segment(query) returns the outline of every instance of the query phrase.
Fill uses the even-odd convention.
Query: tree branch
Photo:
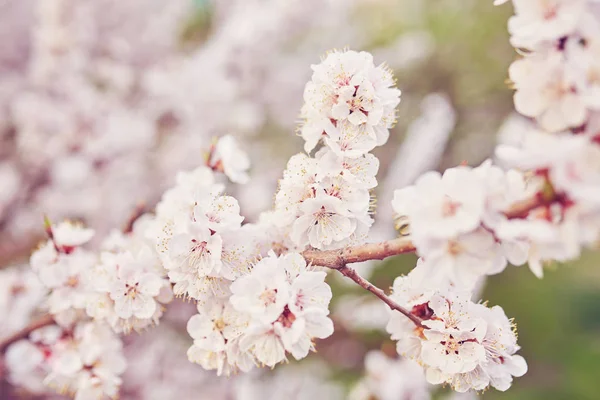
[[[348,264],[373,260],[382,260],[395,255],[417,252],[409,237],[400,237],[395,239],[378,243],[371,243],[335,250],[322,251],[318,250],[306,250],[302,254],[308,263],[329,268],[336,270],[379,298],[391,308],[403,314],[419,327],[422,326],[420,319],[386,295],[383,290],[375,286],[358,274],[354,269],[347,266]],[[526,218],[530,211],[542,206],[551,204],[558,198],[553,192],[547,193],[540,191],[537,195],[514,204],[511,208],[504,213],[508,219]],[[28,337],[31,332],[42,327],[50,325],[55,322],[50,315],[46,315],[12,335],[0,341],[0,354],[4,353],[9,345],[21,339]],[[131,230],[134,222],[143,212],[144,208],[140,205],[124,229],[126,233]]]
[[[393,310],[395,310],[401,313],[411,320],[417,327],[422,327],[421,319],[414,315],[408,310],[397,303],[388,296],[387,296],[383,290],[375,286],[358,274],[354,269],[347,266],[344,266],[337,269],[341,274],[349,278],[363,288],[372,293],[379,298]]]
[[[315,250],[307,250],[303,252],[303,256],[309,263],[334,269],[340,269],[348,264],[372,260],[382,260],[389,257],[401,254],[409,253],[413,253],[417,250],[408,237],[401,237],[391,240],[378,243],[372,243],[336,250],[323,251]]]
[[[409,238],[403,237],[379,243],[373,243],[336,250],[325,251],[313,250],[307,250],[302,253],[308,263],[334,269],[350,279],[379,298],[392,309],[400,312],[412,321],[416,326],[421,326],[421,320],[406,309],[387,296],[383,290],[375,286],[358,274],[354,269],[347,266],[347,264],[371,260],[381,260],[395,255],[415,252],[415,248]]]
[[[418,326],[421,326],[421,320],[387,296],[384,291],[375,286],[361,276],[353,269],[348,267],[347,264],[373,260],[381,260],[396,255],[417,252],[409,237],[401,237],[391,240],[378,243],[372,243],[335,250],[322,251],[316,250],[307,250],[302,253],[308,263],[337,270],[345,276],[351,279],[360,286],[374,294],[387,304],[391,309],[399,311],[407,317]],[[532,197],[516,203],[504,213],[508,219],[524,218],[528,216],[529,212],[541,206],[550,204],[557,199],[553,191],[547,192],[543,191]]]
[[[53,317],[49,315],[45,315],[34,321],[24,328],[18,331],[4,339],[0,340],[0,354],[3,354],[9,346],[19,340],[27,338],[32,332],[43,327],[51,325],[54,323]]]

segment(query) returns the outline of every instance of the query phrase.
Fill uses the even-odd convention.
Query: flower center
[[[125,285],[126,289],[124,294],[125,294],[126,297],[130,297],[131,299],[135,299],[137,295],[138,290],[139,282],[134,283],[136,284],[131,285],[127,283]]]
[[[79,282],[79,278],[76,276],[72,276],[70,277],[69,277],[66,283],[66,286],[74,288],[78,286]]]
[[[450,217],[455,216],[457,212],[461,205],[460,203],[452,200],[451,198],[447,197],[442,205],[442,216],[445,217]]]
[[[324,206],[322,206],[321,209],[314,214],[315,218],[315,219],[314,225],[323,224],[321,225],[326,225],[329,220],[334,214],[335,213],[326,210]]]
[[[459,255],[463,252],[463,248],[458,242],[454,240],[449,240],[447,246],[447,250],[450,255],[455,256]]]
[[[219,331],[223,331],[223,330],[226,326],[226,325],[225,321],[221,318],[219,319],[214,321],[214,325],[215,329]]]
[[[203,258],[211,253],[207,248],[207,242],[203,241],[199,243],[196,239],[192,239],[193,244],[190,250],[189,257],[189,264],[194,265],[201,262]]]
[[[264,305],[266,306],[270,304],[274,304],[276,301],[277,289],[266,289],[259,297],[261,301],[263,301]]]
[[[283,312],[278,319],[277,322],[279,322],[286,328],[290,328],[293,324],[296,319],[296,317],[289,309],[287,305],[286,305]]]

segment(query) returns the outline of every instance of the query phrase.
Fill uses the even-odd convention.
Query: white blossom
[[[92,268],[96,261],[94,254],[78,246],[90,240],[93,231],[63,223],[59,225],[60,229],[55,229],[55,225],[48,228],[53,232],[58,231],[58,238],[53,233],[51,239],[32,254],[30,261],[32,270],[36,273],[42,283],[50,292],[46,302],[50,313],[57,315],[63,314],[75,309],[85,309],[88,295],[90,291],[87,279],[85,274]]]
[[[421,176],[414,185],[395,192],[393,204],[394,211],[400,215],[407,215],[411,222],[411,234],[418,239],[428,235],[436,238],[445,238],[474,230],[480,223],[484,210],[485,191],[480,179],[467,167],[458,167],[448,170],[442,175],[436,172],[429,172]]]
[[[47,290],[40,281],[36,274],[25,266],[11,266],[0,271],[0,331],[4,335],[8,335],[26,326],[37,310],[42,304],[47,295]]]
[[[75,399],[90,400],[101,398],[116,398],[121,384],[121,374],[125,371],[126,364],[122,351],[122,342],[107,325],[90,322],[81,322],[71,328],[63,328],[53,325],[39,329],[31,333],[30,338],[14,343],[8,350],[7,360],[11,373],[11,379],[38,393],[43,390],[39,383],[39,378],[43,379],[43,384],[60,393],[73,395]]]
[[[511,385],[513,376],[522,376],[526,371],[526,364],[522,357],[515,354],[519,349],[516,343],[516,335],[511,324],[500,307],[488,308],[481,304],[475,304],[468,300],[470,292],[463,292],[446,289],[429,289],[425,287],[411,286],[413,279],[412,273],[406,277],[396,278],[393,297],[402,305],[409,308],[411,314],[421,319],[422,326],[418,327],[409,319],[400,320],[398,313],[393,313],[387,328],[392,335],[392,339],[398,340],[397,352],[419,362],[425,367],[427,381],[433,384],[450,384],[456,391],[485,390],[489,385],[505,391]]]
[[[516,47],[532,48],[541,42],[554,40],[570,34],[575,30],[585,8],[585,0],[513,0],[516,15],[509,20],[509,30],[511,34],[511,44]]]
[[[179,174],[177,185],[166,192],[157,207],[156,221],[147,229],[147,234],[156,244],[156,248],[170,279],[175,285],[173,290],[176,295],[189,296],[198,300],[205,300],[213,296],[222,297],[227,295],[228,280],[234,277],[229,266],[221,272],[223,249],[223,234],[230,234],[240,229],[243,218],[240,214],[239,204],[235,198],[221,195],[223,186],[215,183],[213,173],[207,168],[201,167],[193,171]]]
[[[299,253],[291,253],[278,257],[272,252],[256,264],[249,274],[238,279],[231,285],[232,295],[230,301],[236,310],[247,313],[250,317],[249,324],[239,341],[240,349],[253,355],[259,363],[271,367],[286,359],[286,352],[291,353],[297,360],[306,357],[310,350],[314,349],[312,339],[317,338],[326,338],[333,333],[333,323],[328,317],[328,307],[332,291],[324,281],[325,273],[311,270]]]
[[[574,128],[583,125],[587,116],[586,103],[580,92],[580,87],[577,79],[564,63],[562,54],[558,52],[553,52],[543,56],[535,54],[513,62],[509,70],[510,78],[513,82],[516,90],[514,97],[515,107],[517,111],[528,117],[536,118],[541,127],[552,132],[556,132],[570,128]]]
[[[335,197],[326,195],[321,195],[314,198],[308,199],[303,202],[300,207],[301,216],[296,219],[293,225],[292,232],[292,240],[300,247],[310,244],[312,247],[322,249],[326,248],[334,242],[340,241],[350,236],[356,228],[356,222],[351,219],[349,211],[345,208],[343,202],[339,199]]]
[[[223,300],[198,305],[198,314],[194,315],[187,323],[187,331],[195,341],[188,351],[188,357],[190,361],[200,364],[206,369],[211,370],[215,369],[218,375],[224,374],[228,375],[239,370],[246,372],[254,365],[253,359],[246,353],[241,352],[239,348],[239,338],[245,330],[248,324],[248,316],[234,309],[232,305]]]
[[[68,253],[70,249],[84,244],[91,240],[94,235],[94,230],[75,225],[69,222],[64,222],[51,227],[52,235],[52,239],[56,246],[63,251]]]
[[[241,148],[239,144],[232,135],[227,135],[219,138],[210,156],[209,165],[210,165],[217,170],[222,170],[232,182],[241,184],[246,183],[249,179],[247,171],[250,167],[250,160],[248,156]]]

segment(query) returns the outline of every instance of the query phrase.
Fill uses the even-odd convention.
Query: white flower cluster
[[[389,128],[394,124],[395,108],[400,100],[400,90],[391,87],[394,83],[390,72],[383,66],[376,67],[370,54],[364,52],[345,51],[330,53],[321,64],[313,65],[313,75],[305,90],[305,103],[301,113],[304,119],[301,133],[306,142],[305,150],[310,153],[321,140],[325,145],[312,157],[300,153],[290,159],[276,197],[275,208],[278,224],[289,229],[291,239],[295,247],[301,250],[308,246],[319,249],[337,248],[365,239],[373,220],[370,215],[372,209],[369,190],[378,185],[375,176],[379,167],[379,160],[369,152],[377,146],[385,143],[389,136]]]
[[[503,272],[508,262],[519,266],[528,260],[528,243],[513,237],[498,235],[510,221],[504,213],[513,203],[527,197],[528,191],[522,174],[513,170],[506,172],[487,161],[475,168],[464,166],[447,169],[443,175],[436,172],[429,172],[418,178],[414,185],[398,190],[394,193],[393,208],[399,216],[408,218],[412,240],[421,259],[415,271],[424,280],[434,280],[443,284],[450,283],[465,290],[472,290],[480,277]]]
[[[299,253],[290,253],[278,257],[272,252],[254,265],[249,273],[236,280],[231,286],[231,297],[227,300],[217,299],[198,305],[199,313],[190,319],[187,328],[195,342],[188,352],[189,359],[208,369],[216,369],[219,374],[228,374],[237,370],[247,371],[257,363],[272,367],[286,359],[286,351],[298,359],[306,357],[310,350],[314,350],[313,338],[325,338],[333,334],[333,323],[328,317],[328,305],[331,298],[331,290],[324,280],[326,273],[312,270]]]
[[[519,265],[528,262],[535,275],[542,276],[542,261],[569,259],[579,254],[581,245],[596,242],[600,231],[600,142],[598,135],[600,116],[594,115],[593,69],[586,70],[575,86],[562,86],[552,93],[545,84],[561,82],[555,75],[541,75],[519,80],[541,57],[544,67],[570,68],[571,53],[592,62],[593,24],[583,23],[597,14],[584,15],[588,1],[514,2],[518,14],[509,23],[514,43],[532,52],[511,69],[517,90],[517,109],[521,103],[544,105],[531,112],[541,130],[529,132],[518,145],[498,147],[498,157],[509,166],[534,171],[526,175],[515,170],[505,171],[487,161],[475,168],[464,166],[423,174],[413,185],[396,191],[392,206],[421,259],[409,276],[396,278],[391,299],[344,265],[344,246],[365,242],[372,220],[371,190],[377,186],[378,159],[368,152],[387,141],[401,92],[393,87],[392,75],[382,66],[376,67],[370,54],[350,51],[334,52],[313,69],[313,76],[305,89],[302,134],[309,154],[320,144],[313,157],[302,153],[291,157],[276,195],[274,210],[262,214],[256,224],[245,223],[237,199],[226,194],[217,172],[240,184],[248,180],[249,159],[232,136],[225,136],[211,146],[204,164],[191,172],[179,172],[175,186],[165,192],[153,216],[143,215],[123,233],[115,231],[103,241],[98,252],[88,250],[95,231],[71,223],[47,224],[48,241],[32,254],[30,265],[44,288],[40,299],[32,294],[36,284],[20,277],[4,286],[15,292],[15,301],[27,318],[43,307],[55,323],[32,331],[28,337],[7,347],[8,380],[38,393],[46,384],[82,400],[117,396],[125,363],[119,334],[157,325],[173,295],[195,300],[198,312],[187,321],[187,331],[194,341],[187,353],[189,360],[221,375],[250,370],[256,365],[273,367],[291,356],[300,360],[314,350],[314,340],[329,337],[334,331],[328,308],[333,293],[325,281],[326,274],[306,262],[310,253],[334,260],[341,272],[394,308],[387,326],[399,354],[423,365],[427,382],[452,386],[456,391],[483,390],[490,386],[505,391],[528,367],[519,354],[514,326],[501,309],[469,301],[480,278],[501,272],[509,263]],[[404,389],[412,398],[430,398],[417,373],[399,388],[398,381],[373,382],[368,376],[355,391],[356,398],[396,398]],[[371,355],[366,366],[370,374],[409,370],[408,364]],[[394,255],[394,246],[386,243],[361,247],[370,259]],[[12,297],[2,295],[1,311],[6,314]],[[576,102],[582,102],[585,117],[579,122]],[[360,260],[362,249],[349,249]],[[572,15],[579,15],[575,25],[569,25]],[[17,320],[11,330],[19,329],[23,321]]]
[[[157,325],[164,311],[164,305],[172,301],[173,295],[170,282],[166,277],[166,273],[151,243],[145,239],[142,235],[147,225],[152,222],[150,216],[143,216],[135,223],[132,234],[124,234],[119,231],[114,231],[104,242],[99,261],[88,274],[91,292],[88,296],[86,311],[88,315],[96,320],[104,320],[118,333],[129,333],[132,329],[139,332],[152,325]]]
[[[162,305],[171,301],[172,295],[171,287],[151,245],[141,237],[143,225],[139,225],[129,234],[115,233],[104,243],[111,248],[101,252],[100,256],[81,247],[94,236],[93,230],[66,222],[56,225],[48,226],[47,230],[51,239],[31,256],[31,267],[38,275],[40,280],[50,291],[47,301],[48,310],[59,323],[68,324],[85,315],[96,320],[104,320],[117,332],[128,332],[132,329],[140,330],[152,324],[156,324],[163,312]]]
[[[8,378],[11,383],[21,386],[33,393],[44,393],[44,385],[53,388],[60,393],[69,394],[77,400],[95,400],[108,397],[116,398],[121,382],[120,375],[125,371],[126,363],[122,350],[122,343],[119,337],[105,324],[93,322],[81,322],[71,327],[49,326],[33,331],[28,340],[18,341],[9,347],[6,354],[6,364],[10,373]]]
[[[50,239],[32,254],[30,261],[31,268],[38,276],[43,285],[50,291],[47,301],[48,311],[57,319],[67,324],[72,323],[85,309],[87,305],[90,281],[86,275],[94,266],[96,262],[96,256],[81,246],[92,240],[95,231],[67,222],[56,225],[47,224],[46,230]]]
[[[554,132],[582,128],[590,114],[600,110],[600,81],[598,77],[600,73],[600,14],[595,0],[559,0],[545,1],[513,0],[516,15],[509,20],[509,28],[512,44],[527,51],[523,58],[514,62],[511,66],[509,72],[515,87],[515,106],[518,112],[528,117],[535,118],[543,130]]]
[[[270,367],[286,359],[286,351],[290,353],[297,359],[303,359],[314,347],[313,338],[323,339],[333,334],[333,323],[328,316],[329,312],[328,308],[332,295],[330,287],[324,282],[327,273],[320,271],[313,271],[300,254],[291,253],[278,257],[271,252],[268,256],[260,260],[253,268],[250,274],[238,279],[231,287],[232,294],[230,301],[236,310],[246,313],[252,318],[248,328],[240,342],[241,349],[254,355],[259,362]]]
[[[600,126],[600,12],[597,0],[563,0],[541,1],[513,0],[516,15],[508,22],[512,45],[526,50],[525,55],[510,66],[510,76],[516,90],[514,98],[516,110],[525,116],[532,118],[533,123],[527,126],[517,140],[497,147],[496,156],[503,165],[533,171],[548,203],[506,227],[505,234],[531,241],[530,258],[538,260],[532,264],[538,275],[542,273],[540,261],[553,260],[566,261],[579,257],[582,246],[592,246],[600,237],[600,137],[598,133]]]
[[[0,270],[0,335],[9,335],[25,327],[36,313],[39,307],[46,297],[47,293],[46,289],[34,272],[21,266],[14,266]]]
[[[179,172],[176,186],[166,191],[156,209],[156,220],[150,233],[156,242],[156,249],[170,279],[174,284],[174,293],[178,296],[185,296],[198,300],[205,301],[214,297],[225,297],[228,293],[228,284],[243,272],[247,265],[247,257],[255,255],[244,250],[254,250],[239,242],[245,236],[241,224],[244,218],[240,214],[240,208],[236,199],[230,196],[222,195],[224,185],[217,183],[212,170],[204,165],[191,172]]]
[[[144,214],[133,226],[130,233],[115,232],[104,241],[99,254],[83,247],[94,237],[94,231],[69,222],[53,225],[46,221],[46,232],[50,239],[33,253],[30,261],[31,269],[38,276],[23,281],[20,285],[15,281],[7,281],[16,297],[10,301],[29,317],[37,310],[47,310],[54,323],[32,332],[28,337],[9,346],[7,350],[7,364],[11,381],[35,393],[44,392],[46,385],[62,393],[68,393],[82,400],[117,396],[121,381],[120,376],[125,368],[125,360],[122,354],[122,343],[117,334],[127,333],[133,329],[139,331],[158,322],[164,311],[163,305],[172,300],[172,289],[152,244],[142,234],[153,218]],[[14,324],[25,325],[20,321],[15,319]],[[37,294],[30,290],[37,285]]]
[[[172,283],[175,295],[188,297],[197,301],[198,314],[189,320],[187,328],[194,341],[188,352],[188,358],[206,368],[228,375],[239,370],[247,371],[257,364],[272,366],[286,359],[286,351],[298,359],[303,358],[313,349],[313,339],[327,337],[334,331],[327,307],[331,298],[330,288],[324,281],[326,273],[313,271],[299,253],[288,253],[277,256],[272,250],[276,237],[269,234],[275,227],[268,213],[256,224],[243,224],[237,199],[222,194],[225,186],[217,182],[214,171],[223,171],[233,180],[238,181],[248,167],[247,157],[230,137],[224,137],[212,148],[206,166],[178,175],[176,186],[166,191],[156,209],[156,218],[146,233],[155,240],[157,252]]]
[[[306,142],[305,149],[309,153],[322,138],[332,150],[340,156],[355,157],[366,153],[376,147],[385,144],[389,136],[389,130],[395,122],[395,109],[399,102],[400,91],[392,87],[394,83],[392,73],[383,65],[375,67],[372,55],[366,52],[344,51],[336,51],[328,54],[322,63],[312,66],[313,72],[311,81],[307,83],[304,93],[304,105],[302,109],[302,116],[305,121],[301,129],[301,134]]]
[[[455,391],[483,390],[490,386],[503,391],[509,388],[514,377],[522,376],[528,370],[524,358],[515,354],[519,350],[513,325],[500,307],[487,308],[484,304],[475,304],[469,300],[470,292],[463,292],[428,288],[415,283],[412,273],[407,276],[397,278],[394,283],[392,298],[422,320],[422,326],[417,326],[398,312],[392,314],[387,329],[393,339],[397,341],[397,350],[399,354],[417,361],[425,368],[427,381],[433,384],[448,383]]]

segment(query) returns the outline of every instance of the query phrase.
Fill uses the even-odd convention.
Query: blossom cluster
[[[30,268],[36,274],[32,278],[22,277],[22,283],[14,287],[18,292],[17,298],[12,301],[30,316],[45,310],[51,319],[49,324],[31,332],[27,338],[16,342],[7,349],[6,357],[10,381],[34,393],[42,393],[48,387],[82,400],[117,396],[125,366],[125,359],[122,353],[122,341],[118,334],[127,333],[133,329],[139,331],[157,323],[164,310],[163,305],[172,300],[171,286],[151,246],[140,234],[145,224],[143,217],[128,233],[115,232],[104,241],[98,253],[84,248],[94,235],[94,231],[77,224],[66,222],[54,225],[47,222],[45,229],[50,239],[31,255]]]
[[[397,340],[397,349],[399,354],[417,361],[425,368],[427,381],[433,384],[449,384],[455,391],[483,390],[490,386],[503,391],[510,387],[513,379],[526,373],[527,365],[522,357],[516,354],[519,349],[514,326],[499,306],[489,308],[484,305],[470,301],[471,292],[462,292],[452,288],[428,287],[415,283],[415,277],[412,272],[408,275],[396,278],[391,297],[421,319],[421,326],[417,326],[403,316],[393,313],[386,328],[393,339]]]
[[[598,184],[600,180],[600,143],[598,133],[600,126],[599,80],[600,72],[600,15],[596,0],[561,0],[546,2],[513,0],[515,15],[508,21],[512,44],[523,50],[523,55],[511,65],[509,74],[515,90],[514,99],[516,111],[531,119],[510,142],[499,145],[495,151],[500,165],[531,171],[538,183],[540,194],[545,204],[533,210],[524,218],[508,226],[505,233],[530,240],[532,256],[539,260],[553,260],[566,261],[579,257],[582,246],[593,246],[600,237],[600,193]],[[537,271],[541,275],[541,267],[538,262]]]
[[[43,393],[48,386],[62,393],[68,393],[81,400],[117,396],[125,366],[120,334],[126,334],[133,330],[140,332],[153,325],[157,325],[173,295],[172,282],[177,285],[178,281],[168,275],[171,264],[164,262],[156,248],[158,238],[153,235],[157,217],[144,213],[123,231],[115,230],[101,242],[98,251],[87,249],[96,232],[79,224],[68,222],[53,224],[47,219],[45,229],[49,239],[32,254],[30,261],[31,271],[26,276],[7,269],[3,282],[9,290],[3,291],[3,307],[19,313],[19,318],[29,318],[40,311],[46,311],[51,320],[39,329],[32,331],[28,337],[9,346],[6,355],[10,381],[34,393]],[[212,167],[203,167],[212,179],[214,168],[243,180],[248,164],[240,154],[239,145],[230,137],[225,137],[222,143],[217,141],[207,163]],[[15,318],[7,328],[8,333],[22,328],[28,322]],[[211,228],[228,224],[220,220],[220,214],[209,214]],[[214,204],[217,210],[227,205],[227,201]],[[203,176],[191,174],[202,182]]]
[[[190,172],[181,172],[174,187],[166,191],[156,209],[156,217],[149,226],[146,235],[154,240],[156,251],[172,283],[175,295],[197,300],[198,313],[188,321],[187,328],[194,341],[188,352],[188,359],[208,369],[215,369],[219,375],[239,371],[248,371],[256,364],[272,366],[285,360],[288,352],[298,359],[306,357],[310,350],[314,350],[313,338],[327,338],[333,331],[332,321],[327,317],[331,291],[324,281],[326,273],[313,271],[300,254],[291,252],[277,256],[266,242],[275,240],[267,232],[271,223],[267,216],[256,224],[249,223],[242,226],[239,204],[235,198],[223,194],[224,186],[214,173],[223,171],[232,181],[244,181],[249,161],[232,137],[224,136],[212,147],[205,165]]]
[[[25,327],[36,314],[39,307],[45,299],[47,294],[47,290],[38,277],[32,270],[23,266],[14,266],[0,270],[0,332],[6,335],[11,334]]]
[[[239,278],[231,286],[231,295],[229,299],[198,304],[199,313],[191,318],[186,327],[195,342],[188,352],[189,359],[209,369],[216,369],[219,374],[240,370],[247,371],[257,363],[272,367],[286,359],[286,352],[301,360],[314,348],[313,338],[326,338],[333,333],[333,322],[327,317],[331,291],[324,281],[325,272],[313,271],[307,266],[303,257],[295,252],[278,257],[272,252],[252,266],[250,273]]]
[[[441,173],[427,171],[411,186],[396,190],[392,204],[401,233],[420,257],[411,274],[396,278],[391,296],[362,279],[347,264],[345,254],[361,255],[361,245],[346,252],[343,247],[364,243],[373,220],[371,190],[377,186],[378,159],[368,152],[387,141],[401,94],[385,66],[376,66],[368,52],[343,51],[330,53],[321,64],[314,65],[312,80],[306,85],[301,132],[307,153],[291,157],[277,191],[273,210],[262,213],[255,223],[246,222],[237,199],[227,194],[223,174],[236,184],[248,181],[249,159],[233,136],[227,135],[212,144],[201,166],[178,174],[175,185],[164,193],[153,214],[142,214],[123,231],[114,231],[93,248],[94,230],[72,223],[46,224],[47,240],[33,253],[29,263],[38,280],[16,275],[8,288],[21,288],[15,300],[26,317],[45,310],[50,321],[9,346],[6,355],[10,381],[35,393],[45,384],[81,400],[117,396],[125,366],[120,335],[157,325],[175,295],[195,302],[197,312],[185,324],[193,342],[186,353],[189,360],[221,375],[250,371],[255,366],[273,367],[291,357],[302,359],[315,349],[315,340],[330,337],[334,329],[328,308],[333,294],[319,265],[332,267],[379,297],[392,309],[387,327],[398,354],[424,367],[425,378],[419,375],[408,360],[398,361],[369,356],[366,378],[355,388],[354,397],[394,398],[405,388],[412,397],[429,398],[423,379],[433,384],[448,384],[459,392],[483,390],[490,386],[505,391],[528,367],[520,355],[513,324],[501,308],[470,301],[481,278],[503,271],[508,264],[528,264],[534,273],[541,277],[543,261],[576,257],[582,245],[599,239],[598,140],[593,131],[593,118],[568,132],[542,132],[547,121],[537,115],[538,128],[516,145],[498,147],[498,156],[506,165],[533,171],[503,170],[489,160],[476,167],[460,166]],[[515,0],[517,15],[510,23],[514,41],[531,47],[532,57],[546,50],[546,38],[531,41],[522,26],[536,14]],[[397,381],[378,385],[368,378],[380,369],[404,371],[416,377],[399,388]],[[377,245],[368,245],[367,259],[380,259],[394,254],[388,241],[377,254]],[[566,53],[569,37],[558,51]],[[3,296],[3,309],[13,299]],[[24,324],[17,320],[12,331]]]
[[[63,324],[71,324],[83,315],[107,323],[117,332],[128,332],[132,329],[141,330],[158,321],[163,311],[162,305],[171,301],[172,295],[170,283],[165,278],[165,273],[151,246],[140,234],[144,225],[142,219],[132,232],[125,234],[116,231],[104,241],[102,251],[98,254],[83,247],[94,235],[94,231],[69,222],[64,222],[57,225],[48,225],[47,229],[50,239],[31,255],[31,267],[42,283],[50,291],[46,303],[48,310],[55,320]]]
[[[448,169],[442,174],[435,172],[424,173],[413,185],[395,191],[392,205],[402,224],[402,218],[409,226],[411,238],[421,259],[414,272],[419,276],[430,281],[435,278],[441,284],[449,283],[465,290],[472,290],[481,277],[502,272],[508,264],[520,265],[529,260],[531,269],[538,271],[529,255],[529,243],[519,237],[506,234],[507,228],[512,222],[505,213],[512,204],[527,197],[532,192],[521,173],[515,170],[505,171],[494,165],[489,160],[475,168],[461,166]]]
[[[155,241],[157,252],[174,286],[174,293],[179,296],[186,296],[198,300],[203,300],[227,295],[227,284],[242,273],[247,261],[245,247],[235,239],[244,236],[244,230],[240,227],[243,220],[237,200],[230,196],[223,195],[224,185],[216,182],[213,172],[209,167],[201,166],[190,172],[179,172],[176,186],[166,191],[156,208],[156,219],[149,229],[151,237]]]
[[[311,157],[302,153],[291,158],[281,180],[275,202],[275,214],[280,226],[289,230],[289,234],[295,248],[301,250],[309,246],[319,249],[337,248],[364,240],[373,221],[371,216],[372,208],[370,192],[377,184],[375,176],[379,167],[379,160],[368,152],[388,141],[389,130],[395,121],[395,108],[400,100],[400,91],[393,87],[394,82],[391,73],[382,65],[376,67],[370,54],[363,52],[337,51],[328,54],[322,63],[312,66],[313,72],[312,78],[305,88],[302,112],[303,124],[299,131],[305,142],[305,150],[310,153],[320,142],[324,145]]]
[[[249,142],[253,151],[263,148],[264,140],[256,137],[262,130],[267,118],[275,120],[277,129],[293,127],[305,77],[303,66],[327,43],[332,47],[340,37],[356,30],[356,25],[347,23],[358,1],[311,0],[294,4],[253,0],[164,2],[159,0],[134,0],[128,1],[26,0],[2,5],[0,37],[8,45],[0,48],[0,69],[3,82],[0,93],[0,179],[4,185],[0,197],[0,222],[3,226],[0,254],[20,255],[27,251],[38,228],[39,215],[45,213],[56,219],[71,218],[83,219],[102,236],[123,221],[139,201],[153,203],[170,184],[176,171],[197,166],[198,149],[208,143],[215,132],[228,132],[257,139]],[[303,38],[303,51],[285,51],[288,41],[311,36],[317,29],[320,39],[318,43]],[[277,177],[272,174],[265,184],[268,188],[261,197],[261,205],[268,203]],[[260,164],[261,171],[274,171],[275,160]],[[322,11],[315,16],[315,6]]]
[[[6,354],[6,365],[10,373],[8,378],[11,383],[20,386],[33,393],[45,393],[45,385],[63,394],[69,394],[78,400],[91,400],[108,397],[116,397],[121,383],[120,375],[125,371],[126,363],[122,348],[122,341],[108,325],[89,321],[82,321],[70,326],[53,325],[41,328],[32,332],[27,340],[18,341],[9,347]]]

